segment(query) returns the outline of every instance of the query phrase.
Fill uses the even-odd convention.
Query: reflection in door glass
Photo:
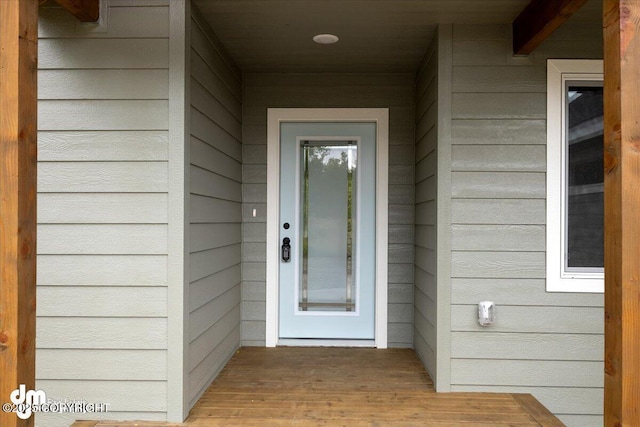
[[[355,242],[357,194],[357,145],[355,141],[303,141],[301,147],[301,210],[302,242],[301,273],[298,307],[300,311],[356,311],[355,269]]]

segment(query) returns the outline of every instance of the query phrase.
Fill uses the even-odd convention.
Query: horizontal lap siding
[[[507,54],[510,43],[508,29],[495,26],[454,26],[452,120],[452,345],[452,391],[475,391],[531,393],[570,426],[601,425],[603,330],[602,295],[547,293],[545,289],[546,57],[601,57],[601,40],[595,24],[592,32],[579,24],[565,24],[576,31],[560,31],[542,45],[530,58],[514,58]],[[482,329],[476,321],[476,304],[483,300],[493,300],[497,305],[497,320],[494,326]]]
[[[416,82],[416,153],[415,157],[416,167],[415,201],[416,205],[415,229],[414,316],[414,347],[434,381],[436,380],[437,348],[436,336],[437,326],[437,275],[435,257],[437,246],[437,218],[436,214],[437,200],[437,152],[438,129],[437,122],[438,61],[437,40],[434,39],[418,72]]]
[[[81,397],[90,402],[110,404],[108,414],[91,414],[94,418],[166,420],[167,406],[167,305],[168,117],[169,3],[139,4],[134,1],[127,7],[109,7],[107,24],[101,28],[79,22],[60,7],[40,7],[38,135],[38,230],[37,385],[52,399]],[[68,426],[77,414],[37,414],[36,426]]]
[[[267,108],[329,108],[333,107],[354,108],[390,108],[389,191],[389,300],[388,343],[394,347],[411,347],[413,340],[413,242],[414,206],[414,80],[412,74],[300,74],[253,73],[244,75],[243,120],[243,264],[242,341],[244,345],[265,345],[266,225],[266,174],[267,166],[266,143]]]
[[[188,393],[189,407],[193,406],[240,344],[241,241],[242,157],[241,96],[239,74],[227,59],[212,31],[192,6],[190,65],[191,69],[190,81],[191,117],[189,146],[190,162],[189,278],[189,378]]]

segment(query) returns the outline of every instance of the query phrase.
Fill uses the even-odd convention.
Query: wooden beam
[[[99,18],[99,4],[100,0],[54,0],[64,8],[81,22],[96,22]]]
[[[574,13],[588,1],[586,0],[532,0],[514,21],[512,25],[513,35],[513,52],[517,55],[528,55],[540,44],[547,38]]]
[[[636,0],[605,0],[603,20],[604,28],[604,74],[605,196],[605,397],[604,405],[605,426],[640,426],[640,151],[640,73],[640,2]]]
[[[0,4],[0,403],[8,402],[10,392],[25,383],[27,389],[35,389],[36,258],[36,174],[37,152],[37,56],[38,0],[2,0]],[[4,427],[33,426],[33,417],[23,421],[14,414],[1,411],[0,416],[0,425]]]

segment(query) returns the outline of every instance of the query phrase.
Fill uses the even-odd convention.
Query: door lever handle
[[[291,252],[290,240],[287,236],[283,239],[283,243],[281,249],[281,253],[282,261],[285,262],[290,262]]]

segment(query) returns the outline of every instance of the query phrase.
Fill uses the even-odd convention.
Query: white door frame
[[[334,108],[326,109],[304,108],[269,108],[267,112],[267,209],[266,282],[266,347],[275,347],[279,340],[279,281],[280,245],[279,238],[280,174],[280,122],[376,122],[376,214],[375,329],[375,347],[380,348],[387,348],[388,236],[388,146],[389,114],[387,108]]]

